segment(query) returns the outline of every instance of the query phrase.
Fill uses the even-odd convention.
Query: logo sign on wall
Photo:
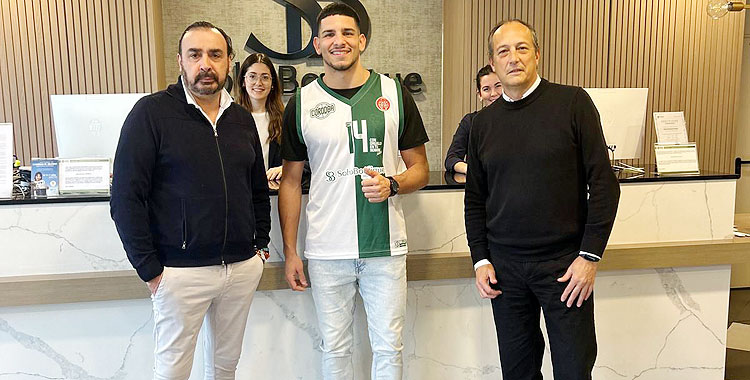
[[[313,57],[320,57],[315,52],[312,41],[313,37],[318,34],[316,19],[322,9],[317,0],[273,0],[283,5],[286,9],[287,43],[287,52],[278,52],[269,48],[258,39],[255,35],[251,33],[246,42],[245,47],[246,51],[253,51],[265,54],[272,58],[282,60],[296,60]],[[370,20],[366,10],[359,0],[338,0],[353,8],[359,17],[362,32],[369,40],[370,32]],[[301,28],[301,21],[304,19],[309,26],[312,32],[310,38],[304,48],[302,47]]]

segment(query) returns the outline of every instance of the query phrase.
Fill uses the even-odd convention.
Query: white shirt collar
[[[215,123],[211,121],[211,120],[205,112],[196,102],[192,94],[188,89],[184,78],[181,75],[181,79],[187,103],[192,105],[200,110],[203,115],[211,124],[215,132],[217,127]],[[220,108],[216,118],[217,122],[219,120],[225,110],[230,106],[233,101],[233,99],[226,89],[222,87],[220,98]]]
[[[525,98],[531,94],[540,84],[541,83],[541,79],[538,73],[535,81],[531,87],[523,94],[520,100]],[[503,91],[502,95],[503,99],[507,101],[508,102],[514,102],[514,100],[513,100],[506,95],[504,91]]]

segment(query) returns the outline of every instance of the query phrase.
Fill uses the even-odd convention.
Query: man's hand
[[[371,168],[364,168],[364,172],[372,178],[362,180],[361,183],[363,193],[370,203],[377,203],[385,201],[390,195],[390,180],[386,178]]]
[[[147,285],[152,295],[155,295],[162,278],[163,272],[156,277],[152,279],[147,282]]]
[[[461,184],[465,184],[466,182],[466,174],[456,172],[456,173],[453,174],[453,180],[458,183]]]
[[[291,289],[295,291],[304,291],[308,284],[304,272],[303,262],[297,254],[287,254],[286,253],[285,266],[285,277]]]
[[[454,164],[453,168],[454,172],[459,173],[466,174],[467,172],[467,163],[462,161],[460,161],[455,164]]]
[[[562,277],[557,279],[558,282],[565,282],[570,281],[561,296],[561,302],[567,302],[567,307],[571,307],[575,301],[578,307],[582,306],[583,302],[589,298],[593,292],[595,279],[598,263],[587,260],[580,256],[575,259],[566,272]]]
[[[278,181],[268,181],[268,184],[269,190],[278,190],[280,187],[280,182]]]
[[[491,264],[487,264],[478,268],[475,273],[476,278],[475,283],[481,297],[488,299],[492,299],[503,293],[499,290],[495,290],[490,287],[489,283],[497,284],[497,280],[495,274],[494,268]]]
[[[275,167],[268,169],[266,173],[268,181],[280,181],[282,177],[282,166],[277,166],[279,167]]]

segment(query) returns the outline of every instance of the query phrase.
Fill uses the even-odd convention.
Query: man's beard
[[[214,94],[220,91],[224,86],[226,82],[226,76],[223,82],[220,82],[216,73],[212,72],[205,72],[201,71],[194,80],[187,79],[190,90],[195,93],[203,96],[210,95]],[[203,78],[208,78],[206,77],[214,79],[214,85],[201,85],[200,82]],[[185,76],[184,70],[182,74],[184,78]]]
[[[337,71],[346,71],[350,69],[358,60],[358,57],[347,63],[345,62],[340,62],[335,64],[331,62],[323,56],[323,59],[327,65]]]

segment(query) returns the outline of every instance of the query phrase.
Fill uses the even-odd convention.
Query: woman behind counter
[[[469,135],[473,118],[479,111],[474,111],[464,116],[460,122],[446,155],[445,164],[446,171],[452,171],[465,174],[467,170],[467,166],[465,159]],[[488,65],[481,68],[476,75],[477,96],[481,99],[483,107],[490,105],[502,95],[502,88],[498,77],[492,70],[491,66]]]
[[[281,96],[281,85],[276,71],[269,57],[261,53],[253,53],[246,58],[241,66],[238,78],[242,78],[237,89],[237,102],[248,110],[253,116],[262,145],[265,166],[267,170],[266,174],[270,184],[280,181],[282,176],[282,164],[280,148],[282,121],[284,109]]]

